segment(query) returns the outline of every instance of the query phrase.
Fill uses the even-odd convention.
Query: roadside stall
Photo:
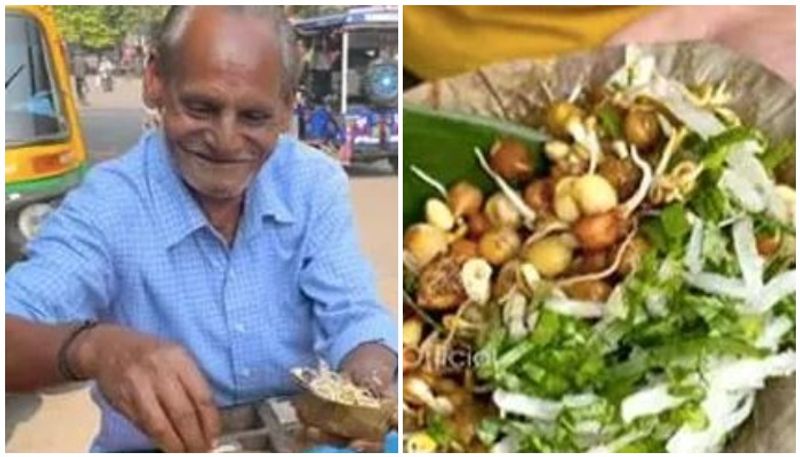
[[[398,103],[397,34],[397,9],[393,7],[359,7],[341,13],[296,21],[294,25],[307,53],[304,57],[305,70],[301,83],[301,95],[297,113],[298,129],[301,139],[325,151],[339,159],[344,165],[388,159],[395,171],[397,166]]]

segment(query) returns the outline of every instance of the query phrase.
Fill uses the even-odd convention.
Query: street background
[[[59,388],[53,393],[37,395],[6,395],[6,452],[85,452],[98,428],[99,413],[89,397],[87,388],[83,387]],[[386,162],[349,169],[351,192],[362,249],[375,268],[380,293],[384,303],[397,315],[397,267],[398,219],[397,215],[398,179]],[[80,107],[82,125],[92,163],[110,159],[123,153],[135,143],[141,133],[145,114],[141,101],[141,79],[133,77],[117,77],[113,92],[104,92],[91,80],[87,99],[88,105]]]

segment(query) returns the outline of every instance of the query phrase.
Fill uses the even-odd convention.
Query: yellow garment
[[[422,79],[434,79],[468,71],[489,63],[524,57],[541,57],[599,46],[620,28],[650,11],[654,7],[642,6],[404,6],[403,20],[404,66]]]

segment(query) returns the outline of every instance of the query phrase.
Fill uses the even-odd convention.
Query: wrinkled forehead
[[[171,69],[175,75],[191,79],[216,75],[240,76],[246,78],[253,78],[267,82],[279,80],[281,70],[280,39],[274,25],[267,19],[249,16],[217,7],[198,7],[189,12],[181,28],[173,52]]]

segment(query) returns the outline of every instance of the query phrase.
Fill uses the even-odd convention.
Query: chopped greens
[[[717,452],[751,413],[756,395],[768,378],[789,375],[795,371],[796,274],[794,189],[775,182],[775,169],[796,153],[794,139],[771,144],[766,135],[729,109],[725,82],[689,87],[659,74],[653,58],[629,47],[625,66],[612,75],[599,95],[579,86],[566,101],[553,99],[545,112],[547,175],[534,175],[523,146],[499,140],[487,155],[481,146],[474,149],[478,165],[497,186],[492,196],[463,182],[442,184],[452,223],[436,225],[440,220],[426,213],[428,229],[447,239],[448,247],[427,264],[403,274],[408,308],[422,314],[432,330],[416,349],[446,350],[453,341],[472,349],[473,363],[467,373],[413,372],[417,380],[429,380],[426,403],[453,402],[445,415],[414,403],[403,407],[422,408],[424,425],[418,426],[443,450],[488,450],[503,452]],[[466,280],[444,267],[463,260],[465,266],[476,258],[483,262],[483,299],[475,299]],[[459,406],[468,401],[491,407],[466,428],[458,419]],[[427,243],[408,243],[405,253],[424,259],[432,248]]]

